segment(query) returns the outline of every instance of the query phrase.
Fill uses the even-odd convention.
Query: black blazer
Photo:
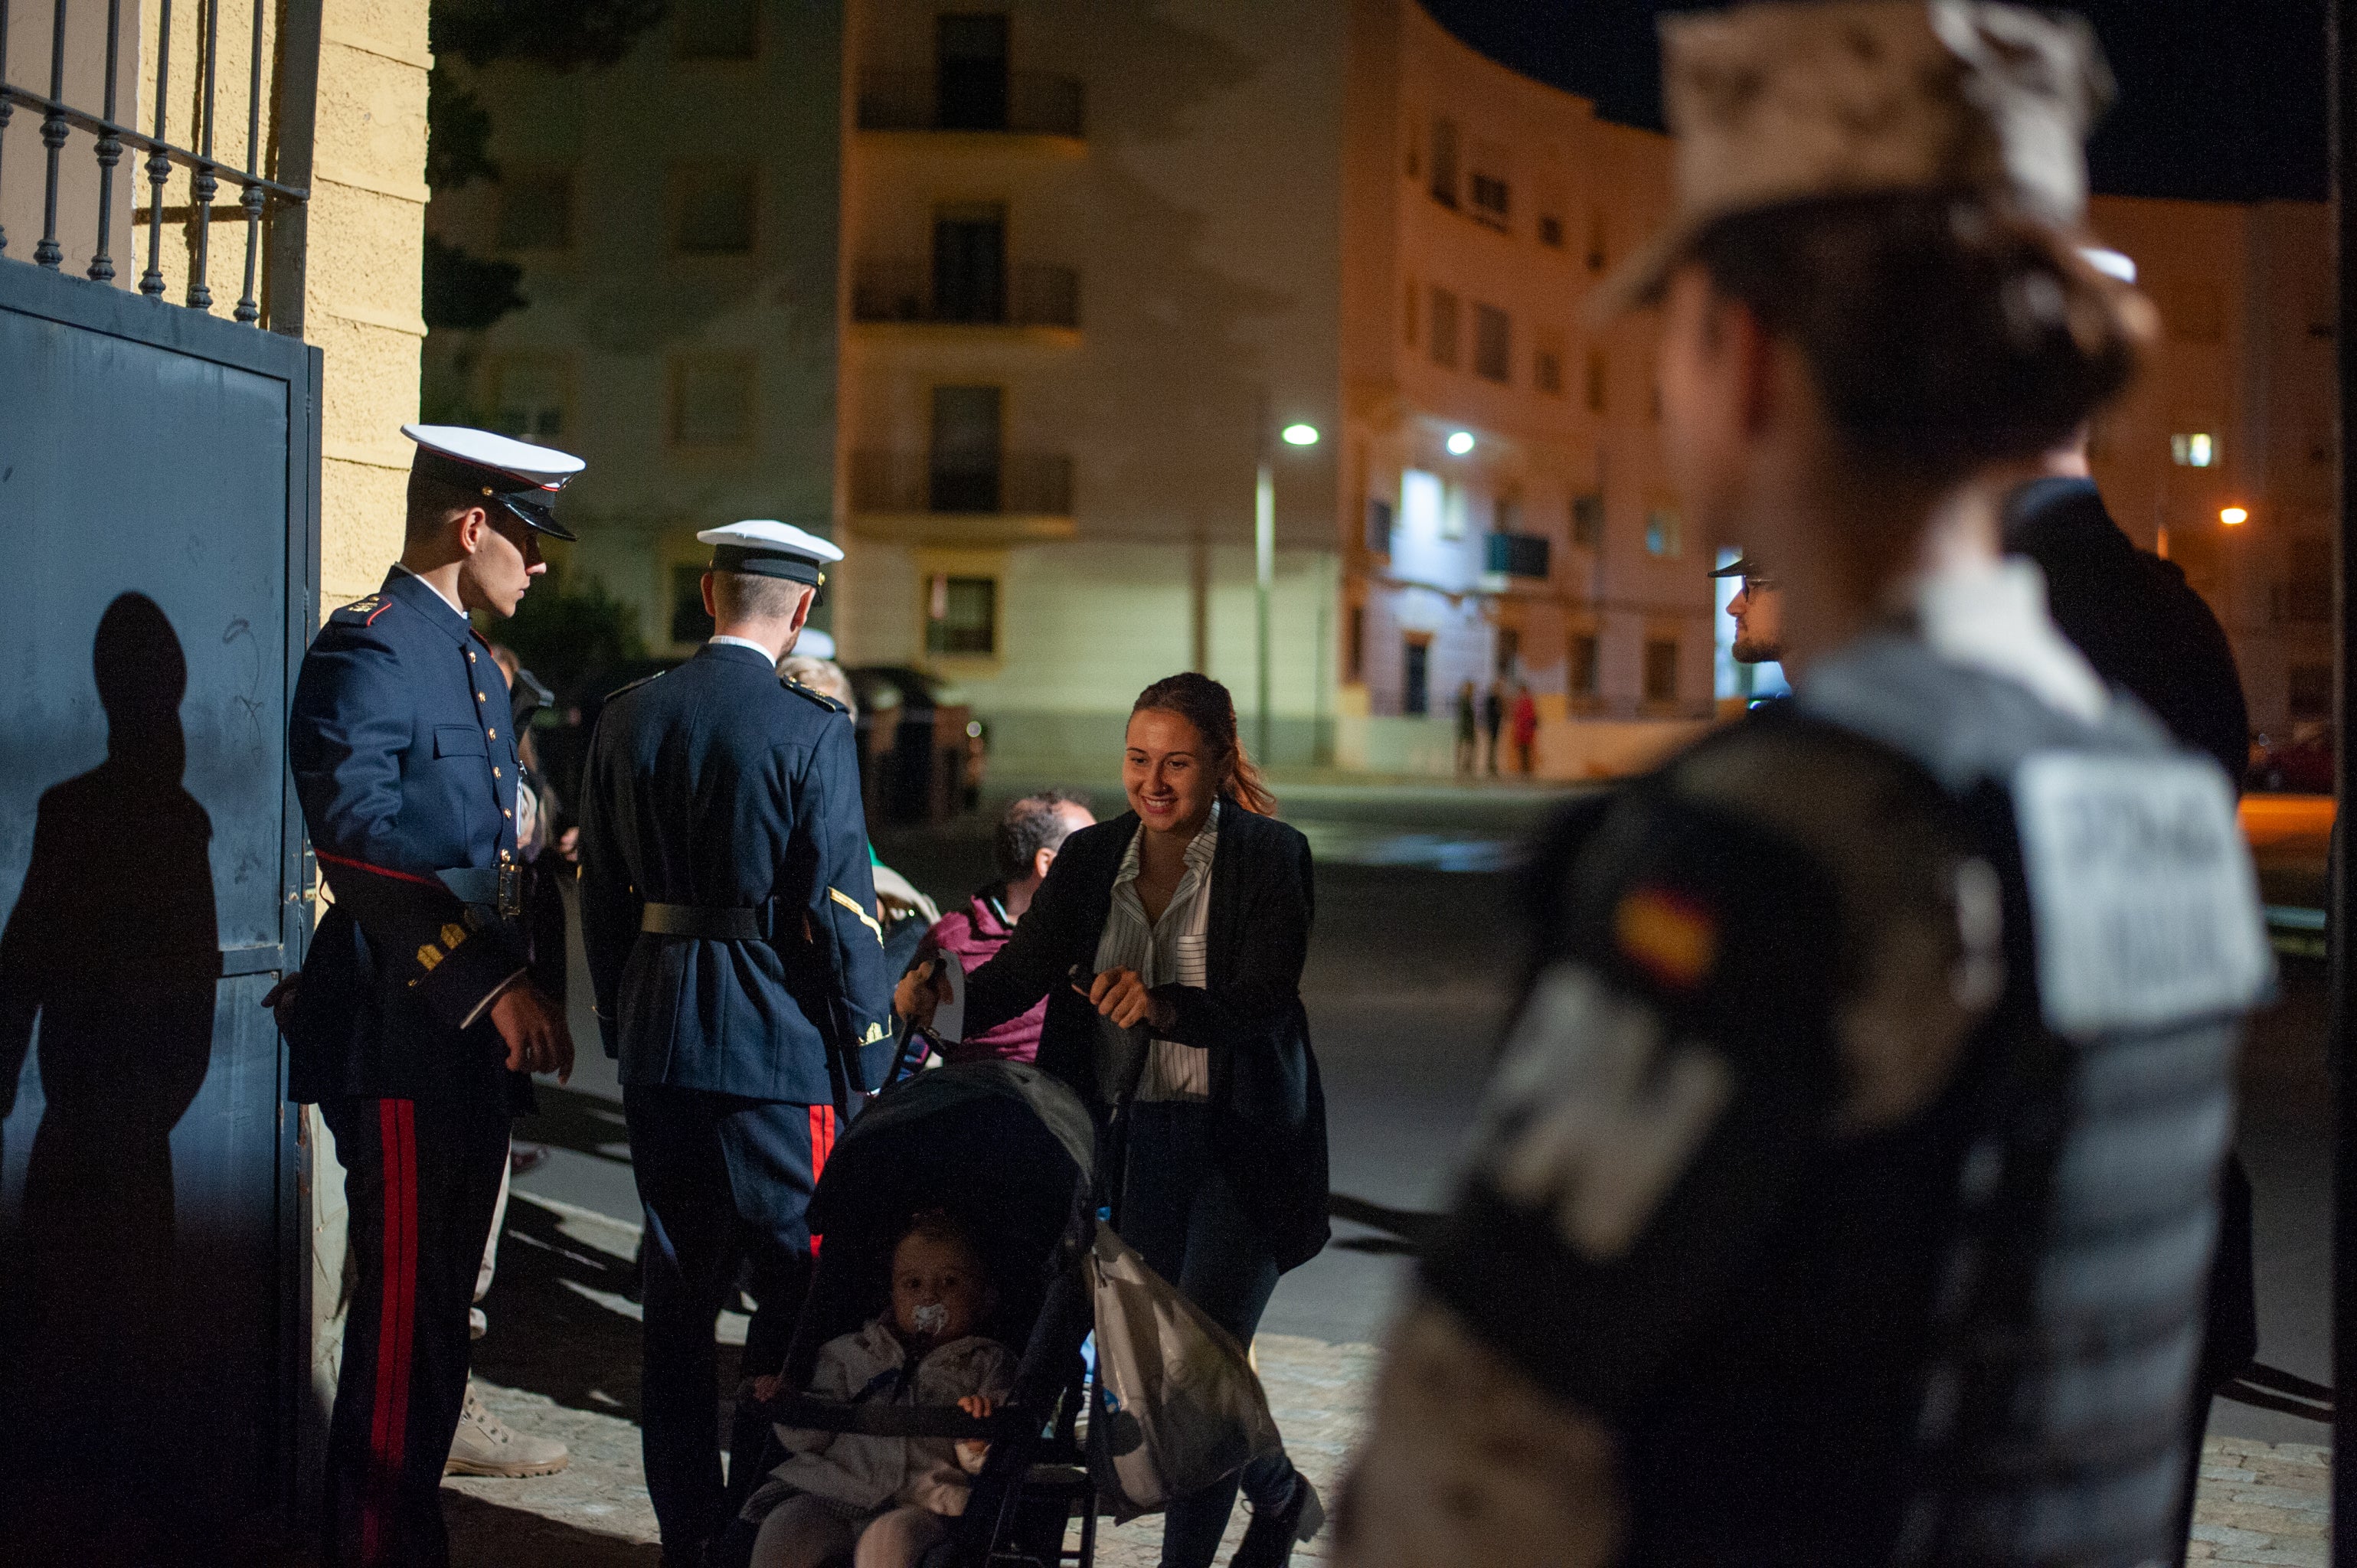
[[[1308,843],[1296,828],[1229,805],[1223,809],[1211,879],[1205,987],[1157,986],[1177,1011],[1169,1039],[1208,1049],[1218,1151],[1224,1168],[1265,1233],[1282,1270],[1317,1254],[1327,1240],[1328,1153],[1322,1093],[1299,990],[1314,902]],[[1110,1111],[1096,1082],[1097,1014],[1069,983],[1073,965],[1092,972],[1115,876],[1139,820],[1133,812],[1071,834],[1005,948],[968,976],[964,1032],[974,1036],[1049,998],[1037,1065],[1076,1090],[1103,1127]]]

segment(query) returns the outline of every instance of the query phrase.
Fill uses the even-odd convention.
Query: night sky
[[[2215,199],[2325,199],[2327,120],[2323,0],[2082,0],[2073,7],[2093,22],[2120,87],[2119,99],[2091,141],[2090,156],[2096,188],[2109,194]],[[1653,26],[1655,13],[1691,7],[1652,0],[1422,0],[1437,21],[1473,48],[1532,76],[1597,101],[1606,118],[1659,129],[1658,52]]]

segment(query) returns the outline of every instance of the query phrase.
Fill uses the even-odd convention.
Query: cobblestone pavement
[[[637,1308],[624,1294],[637,1228],[518,1191],[491,1305],[494,1325],[478,1357],[479,1387],[494,1410],[515,1427],[565,1441],[573,1462],[558,1476],[521,1480],[452,1477],[444,1484],[457,1568],[657,1568],[656,1531],[641,1474],[637,1410]],[[2317,1445],[2221,1438],[2207,1443],[2191,1560],[2226,1563],[2326,1566],[2329,1452]],[[1329,1496],[1359,1431],[1377,1356],[1373,1347],[1264,1333],[1254,1353],[1274,1412],[1296,1463]],[[1159,1519],[1101,1530],[1097,1561],[1106,1568],[1151,1568],[1158,1557]],[[516,1345],[501,1329],[500,1317],[545,1328],[538,1345]],[[1296,1562],[1324,1561],[1331,1528],[1297,1552]],[[722,1339],[741,1344],[744,1319],[726,1315]],[[1232,1549],[1247,1517],[1240,1506],[1229,1531]]]

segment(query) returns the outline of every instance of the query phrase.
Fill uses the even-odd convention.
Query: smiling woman
[[[1221,683],[1190,672],[1156,682],[1136,699],[1125,736],[1123,778],[1130,811],[1069,836],[1006,946],[967,977],[965,1030],[975,1036],[1048,999],[1037,1065],[1071,1086],[1121,1144],[1103,1155],[1117,1230],[1154,1269],[1239,1339],[1248,1343],[1282,1272],[1311,1258],[1326,1241],[1327,1147],[1323,1100],[1299,990],[1312,905],[1310,850],[1301,832],[1274,819],[1275,802],[1239,741],[1232,698]],[[1240,1486],[1254,1503],[1253,1522],[1231,1564],[1272,1568],[1323,1519],[1315,1491],[1281,1453],[1261,1457],[1225,1482],[1169,1507],[1162,1561],[1167,1568],[1209,1568]],[[903,982],[898,1010],[931,1019],[922,975]]]

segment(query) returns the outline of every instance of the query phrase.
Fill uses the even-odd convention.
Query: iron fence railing
[[[853,292],[853,318],[860,322],[942,322],[1078,328],[1079,275],[1076,268],[1025,263],[1007,269],[997,286],[985,286],[971,279],[946,287],[920,259],[863,260],[856,265]]]
[[[1004,453],[994,462],[954,462],[925,452],[863,449],[852,454],[851,484],[853,509],[860,513],[933,513],[1066,517],[1072,514],[1072,461],[1067,454]]]
[[[958,82],[947,92],[934,71],[863,71],[858,83],[856,125],[865,131],[926,131],[962,130],[1082,137],[1084,134],[1084,89],[1078,78],[1017,70],[1006,75],[1004,93],[974,91],[970,83]]]
[[[147,261],[137,289],[158,299],[167,292],[161,250],[166,189],[177,167],[188,173],[191,243],[185,306],[210,313],[214,303],[210,279],[212,209],[222,182],[235,186],[245,231],[242,292],[232,313],[241,324],[262,325],[267,288],[271,330],[300,336],[303,263],[315,119],[322,0],[287,0],[281,5],[271,78],[278,104],[272,117],[272,175],[216,157],[217,66],[221,51],[220,0],[183,0],[201,6],[195,34],[201,71],[193,109],[196,148],[177,145],[167,136],[172,92],[173,0],[158,0],[153,133],[122,122],[117,110],[122,51],[140,45],[123,37],[124,0],[106,0],[102,106],[96,112],[67,101],[65,78],[70,30],[76,19],[74,0],[53,0],[46,93],[13,83],[8,55],[11,0],[0,0],[0,190],[7,177],[8,127],[17,107],[38,115],[45,165],[42,232],[30,261],[52,271],[61,270],[65,253],[58,228],[62,159],[75,130],[93,136],[98,182],[95,242],[86,274],[92,284],[113,285],[114,174],[127,149],[145,152],[144,171],[149,183]],[[262,165],[266,5],[253,5],[247,87],[246,159]],[[11,242],[0,226],[0,259]]]

